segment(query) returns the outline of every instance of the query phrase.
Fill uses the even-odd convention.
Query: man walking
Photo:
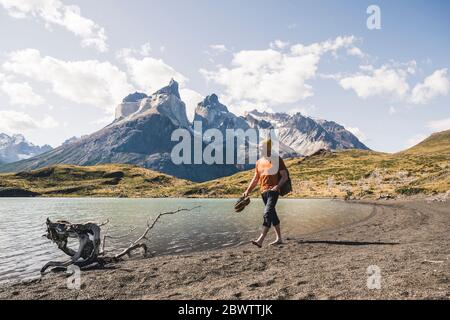
[[[261,248],[264,240],[271,226],[274,226],[276,233],[276,240],[269,244],[272,245],[282,244],[280,222],[275,208],[280,194],[280,189],[284,183],[288,181],[288,173],[284,162],[279,155],[272,152],[272,141],[269,139],[262,142],[261,151],[261,157],[256,163],[255,173],[253,178],[243,196],[247,197],[257,185],[259,182],[262,199],[265,205],[263,220],[263,227],[262,232],[258,239],[251,242],[257,247]]]

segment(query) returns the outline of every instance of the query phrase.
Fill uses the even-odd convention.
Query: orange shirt
[[[256,172],[259,176],[260,187],[261,193],[265,192],[278,185],[280,178],[279,171],[287,170],[284,161],[279,157],[279,167],[278,171],[274,174],[270,174],[268,170],[272,168],[272,163],[266,158],[260,158],[256,163]]]

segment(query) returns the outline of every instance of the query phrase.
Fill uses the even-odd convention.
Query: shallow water
[[[52,220],[64,219],[74,223],[81,223],[89,221],[103,222],[109,219],[110,223],[101,229],[108,230],[108,235],[120,237],[106,240],[106,251],[115,251],[126,247],[144,231],[148,220],[156,217],[158,213],[182,208],[201,207],[191,212],[181,212],[173,216],[164,216],[150,233],[149,250],[157,255],[186,253],[211,249],[238,246],[257,236],[262,220],[263,202],[255,199],[242,213],[233,213],[234,199],[121,199],[87,198],[68,199],[52,198],[0,198],[0,282],[23,280],[38,277],[40,268],[50,260],[66,260],[66,256],[50,241],[42,236],[46,232],[45,223],[47,216]],[[282,199],[276,207],[281,221],[284,237],[293,237],[350,224],[368,217],[372,211],[371,206],[360,204],[351,204],[336,200],[304,200]]]

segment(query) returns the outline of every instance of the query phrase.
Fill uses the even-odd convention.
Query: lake
[[[47,216],[52,220],[64,219],[76,224],[91,221],[100,223],[109,220],[109,224],[101,228],[116,239],[107,239],[106,250],[112,252],[126,247],[144,231],[148,220],[156,217],[157,213],[184,208],[201,207],[191,212],[181,212],[174,215],[163,216],[160,221],[149,234],[148,248],[154,255],[181,254],[236,246],[246,243],[257,236],[262,222],[263,202],[258,199],[253,199],[250,205],[241,213],[235,213],[233,207],[236,200],[230,199],[129,199],[95,198],[0,198],[0,283],[34,278],[39,277],[39,271],[44,264],[51,260],[64,260],[68,258],[49,240],[41,236],[46,233],[45,223]],[[368,217],[373,212],[370,205],[348,203],[338,200],[281,199],[277,207],[284,237],[293,237],[342,226],[356,222]],[[269,240],[274,237],[271,230]]]

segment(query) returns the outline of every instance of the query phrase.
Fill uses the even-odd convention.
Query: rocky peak
[[[11,136],[6,134],[0,133],[0,161],[4,163],[8,163],[18,161],[24,159],[30,158],[48,151],[52,149],[49,145],[40,146],[36,146],[32,143],[27,141],[25,137],[21,134],[15,134]]]
[[[10,137],[7,135],[3,133],[0,133],[0,147],[4,146],[5,145],[10,142]]]
[[[13,135],[12,136],[12,143],[17,144],[23,143],[27,141],[26,140],[25,137],[21,134],[15,134]],[[32,145],[31,143],[28,144]]]
[[[345,127],[333,121],[331,121],[320,119],[315,120],[328,131],[336,131],[345,130]]]
[[[320,120],[316,120],[310,117],[298,113],[291,115],[284,113],[275,113],[261,112],[254,110],[246,113],[246,120],[252,127],[264,129],[273,128],[278,129],[280,141],[300,154],[305,155],[311,154],[321,149],[333,150],[350,148],[367,149],[367,147],[363,144],[352,134],[342,126],[332,121]]]
[[[227,129],[248,129],[248,125],[243,117],[239,117],[232,113],[228,111],[228,108],[220,102],[216,94],[211,94],[198,104],[195,111],[194,121],[201,121],[203,126],[203,130],[211,128],[215,128],[223,131]]]
[[[198,106],[201,107],[209,109],[214,109],[220,112],[228,112],[228,111],[227,107],[219,102],[219,99],[217,95],[215,94],[213,94],[208,96],[201,102],[200,102]]]
[[[214,93],[212,94],[211,95],[206,97],[205,101],[207,101],[211,104],[215,104],[219,102],[218,96]]]
[[[179,86],[178,82],[173,79],[171,79],[169,85],[160,89],[154,93],[154,95],[163,94],[169,95],[173,95],[177,97],[179,99],[181,99],[179,92]]]
[[[189,127],[189,122],[186,113],[186,107],[180,96],[178,83],[173,79],[171,79],[170,84],[158,90],[152,95],[148,96],[144,93],[134,92],[123,99],[123,102],[116,107],[116,114],[114,123],[111,125],[116,125],[125,121],[129,121],[148,116],[152,114],[160,114],[169,118],[175,126]]]
[[[122,102],[125,103],[133,103],[138,102],[143,99],[148,97],[147,94],[138,92],[136,92],[131,94],[130,94],[124,98]]]
[[[254,117],[253,114],[249,113],[246,113],[245,116],[245,120],[249,123],[250,127],[254,128],[265,129],[269,129],[273,128],[272,124],[266,120]]]

